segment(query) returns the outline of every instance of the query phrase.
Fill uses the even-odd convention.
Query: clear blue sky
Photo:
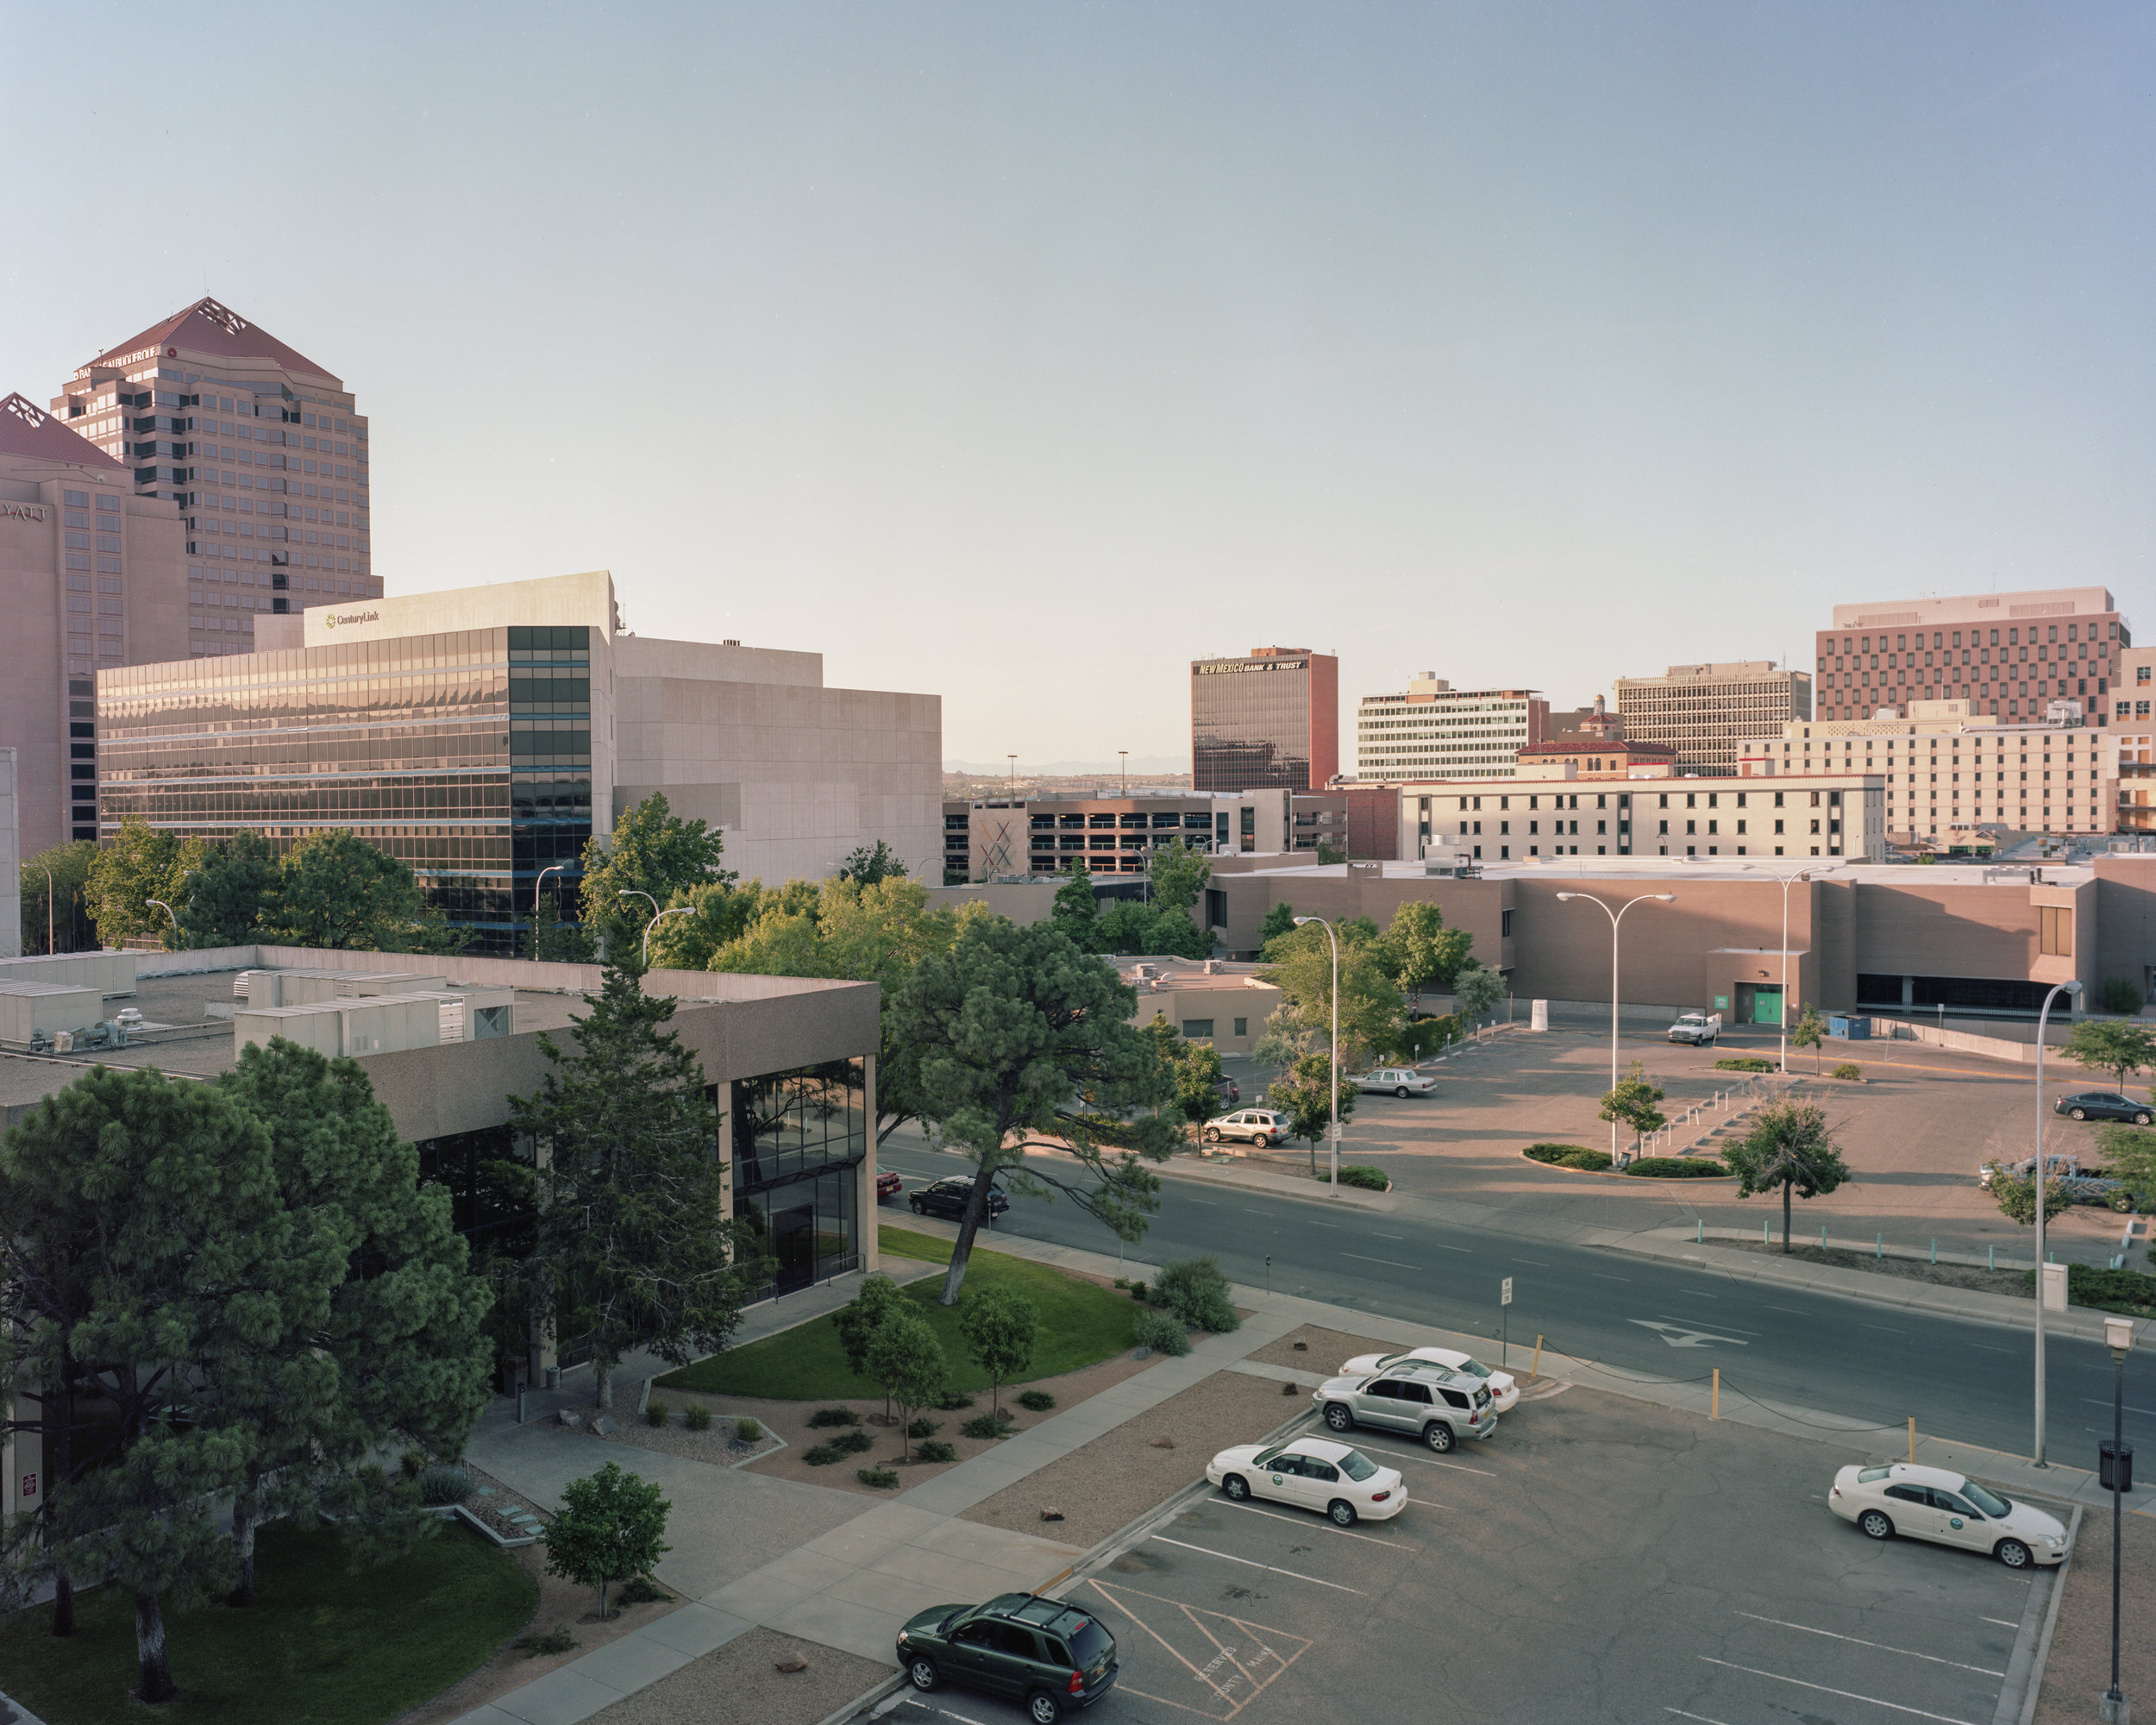
[[[2145,4],[1264,4],[1227,5],[18,6],[9,20],[19,104],[8,147],[11,241],[0,264],[0,386],[45,399],[81,360],[208,292],[342,374],[373,419],[376,567],[393,593],[607,566],[639,631],[823,649],[830,681],[941,693],[947,756],[1028,762],[1188,755],[1187,659],[1273,642],[1340,651],[1344,706],[1426,668],[1460,683],[1535,684],[1564,706],[1672,661],[1802,655],[1835,600],[2061,583],[2109,583],[2149,639],[2156,508],[2154,10]]]

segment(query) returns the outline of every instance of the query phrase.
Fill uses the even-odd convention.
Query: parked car
[[[1436,1088],[1436,1079],[1409,1068],[1384,1068],[1350,1076],[1348,1082],[1364,1093],[1389,1093],[1399,1098],[1431,1094]]]
[[[1287,1140],[1290,1123],[1285,1114],[1265,1108],[1250,1108],[1219,1116],[1205,1123],[1201,1135],[1207,1144],[1237,1140],[1252,1142],[1262,1149]]]
[[[1415,1434],[1435,1452],[1450,1452],[1462,1436],[1484,1440],[1497,1428],[1489,1387],[1479,1380],[1431,1362],[1415,1362],[1369,1376],[1342,1376],[1329,1380],[1312,1396],[1331,1430],[1344,1433],[1360,1425]]]
[[[1206,1478],[1237,1502],[1254,1496],[1269,1498],[1326,1514],[1339,1527],[1352,1527],[1358,1519],[1385,1520],[1398,1515],[1407,1501],[1402,1475],[1396,1470],[1382,1467],[1351,1446],[1324,1439],[1307,1438],[1276,1446],[1237,1446],[1217,1453],[1206,1467]]]
[[[1520,1393],[1516,1380],[1508,1373],[1493,1369],[1464,1352],[1435,1347],[1423,1347],[1388,1355],[1369,1354],[1349,1360],[1338,1369],[1339,1377],[1366,1376],[1382,1372],[1418,1361],[1428,1361],[1484,1382],[1490,1389],[1494,1411],[1502,1414],[1516,1404]]]
[[[2148,1126],[2156,1116],[2148,1103],[2138,1103],[2117,1092],[2094,1091],[2059,1096],[2054,1101],[2054,1112],[2077,1120],[2091,1120],[2124,1121],[2138,1126]]]
[[[875,1189],[878,1201],[881,1201],[899,1195],[903,1189],[903,1179],[897,1170],[890,1169],[880,1169],[876,1176]]]
[[[1240,1103],[1239,1085],[1232,1076],[1224,1075],[1214,1081],[1217,1100],[1223,1107],[1232,1107]]]
[[[2053,1516],[2015,1502],[1964,1476],[1933,1467],[1896,1463],[1871,1467],[1846,1466],[1836,1474],[1828,1502],[1834,1513],[1877,1540],[1900,1536],[1942,1543],[1988,1553],[2014,1570],[2062,1563],[2068,1554],[2067,1530]]]
[[[1083,1709],[1112,1689],[1119,1669],[1115,1639],[1095,1616],[1066,1602],[1014,1592],[975,1606],[952,1604],[935,1606],[910,1618],[895,1637],[898,1661],[912,1687],[925,1693],[946,1680],[1021,1703],[1035,1725],[1053,1725],[1067,1709]]]
[[[2046,1185],[2055,1185],[2067,1193],[2071,1202],[2105,1206],[2119,1213],[2131,1214],[2137,1206],[2134,1193],[2121,1181],[2100,1170],[2084,1170],[2073,1155],[2050,1155],[2046,1157]],[[2033,1179],[2036,1159],[2033,1156],[2008,1165],[1994,1161],[1981,1164],[1978,1173],[1979,1184],[1988,1189],[2002,1176],[2024,1182]]]
[[[1688,1013],[1680,1016],[1667,1032],[1667,1039],[1672,1043],[1687,1044],[1696,1046],[1714,1046],[1723,1023],[1720,1015]]]
[[[970,1200],[975,1176],[963,1175],[949,1176],[918,1189],[908,1195],[908,1203],[915,1214],[931,1214],[956,1220],[962,1218]],[[986,1201],[986,1218],[992,1224],[1010,1208],[1007,1197],[999,1187],[991,1186]]]

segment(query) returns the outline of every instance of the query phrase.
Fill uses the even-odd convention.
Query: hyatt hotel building
[[[768,881],[829,876],[858,844],[886,839],[916,875],[932,878],[940,856],[940,703],[937,697],[824,687],[821,655],[636,637],[622,630],[610,575],[597,572],[470,589],[324,605],[283,616],[257,616],[253,653],[110,668],[97,677],[101,834],[109,837],[131,816],[162,830],[216,840],[252,829],[281,851],[313,831],[347,830],[412,866],[435,905],[473,932],[475,951],[510,952],[535,913],[535,894],[550,869],[571,918],[586,843],[636,803],[663,791],[674,813],[722,831],[727,868]]]

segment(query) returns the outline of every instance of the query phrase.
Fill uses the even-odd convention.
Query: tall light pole
[[[643,897],[652,906],[655,915],[647,924],[643,937],[642,949],[646,965],[648,969],[648,950],[649,930],[658,919],[659,907],[651,894],[636,889],[619,889],[617,895],[621,897],[636,896]]]
[[[1560,901],[1583,900],[1595,905],[1611,919],[1612,931],[1611,1091],[1616,1090],[1619,1082],[1620,1010],[1619,978],[1619,931],[1623,915],[1637,904],[1646,902],[1673,902],[1676,895],[1665,893],[1637,896],[1613,913],[1608,904],[1595,895],[1564,891],[1557,895]],[[1618,1123],[1614,1118],[1611,1121],[1611,1167],[1616,1167],[1618,1152]]]
[[[1010,753],[1006,756],[1011,764],[1009,768],[1008,794],[1011,798],[1015,799],[1015,764],[1016,757],[1015,753]]]
[[[536,962],[539,956],[539,919],[541,896],[545,878],[548,874],[565,870],[566,865],[556,864],[542,870],[535,883],[533,915],[534,932],[533,957]]]
[[[1782,898],[1781,990],[1779,1070],[1785,1075],[1789,1007],[1789,888],[1795,882],[1809,882],[1814,871],[1806,869],[1791,875],[1782,875],[1776,871],[1781,882]]]
[[[1128,795],[1127,757],[1129,750],[1118,750],[1121,763],[1121,794]]]
[[[2109,1460],[2114,1502],[2113,1582],[2110,1686],[2100,1701],[2099,1717],[2109,1725],[2125,1725],[2129,1714],[2120,1683],[2121,1603],[2121,1547],[2122,1534],[2122,1496],[2130,1482],[2131,1452],[2123,1444],[2123,1367],[2133,1344],[2133,1323],[2125,1317],[2110,1317],[2104,1320],[2105,1339],[2115,1363],[2115,1427]]]
[[[1332,964],[1332,985],[1331,994],[1332,1020],[1329,1054],[1330,1088],[1328,1093],[1330,1159],[1330,1195],[1337,1198],[1339,1151],[1339,1128],[1338,1118],[1338,1092],[1339,1079],[1338,1014],[1338,950],[1336,932],[1327,919],[1316,917],[1294,917],[1294,924],[1299,926],[1313,922],[1326,927],[1331,949]]]
[[[176,915],[168,903],[154,898],[146,899],[146,903],[166,910],[171,921],[173,932],[177,936],[179,932]]]
[[[53,875],[48,865],[36,864],[47,875],[47,956],[53,955],[55,950],[54,939],[53,900],[55,890]]]
[[[2036,1124],[2034,1170],[2035,1220],[2035,1277],[2034,1462],[2038,1468],[2046,1467],[2046,1364],[2044,1315],[2045,1212],[2045,1145],[2046,1120],[2043,1097],[2043,1063],[2046,1028],[2052,1003],[2062,992],[2077,1002],[2084,987],[2077,979],[2052,986],[2040,1008],[2036,1050]]]

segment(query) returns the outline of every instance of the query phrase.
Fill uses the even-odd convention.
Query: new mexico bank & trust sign
[[[379,612],[374,610],[342,613],[331,612],[325,620],[325,627],[334,629],[342,625],[346,626],[379,621]]]
[[[1306,669],[1307,666],[1307,659],[1275,659],[1197,663],[1193,667],[1194,675],[1243,674]]]

